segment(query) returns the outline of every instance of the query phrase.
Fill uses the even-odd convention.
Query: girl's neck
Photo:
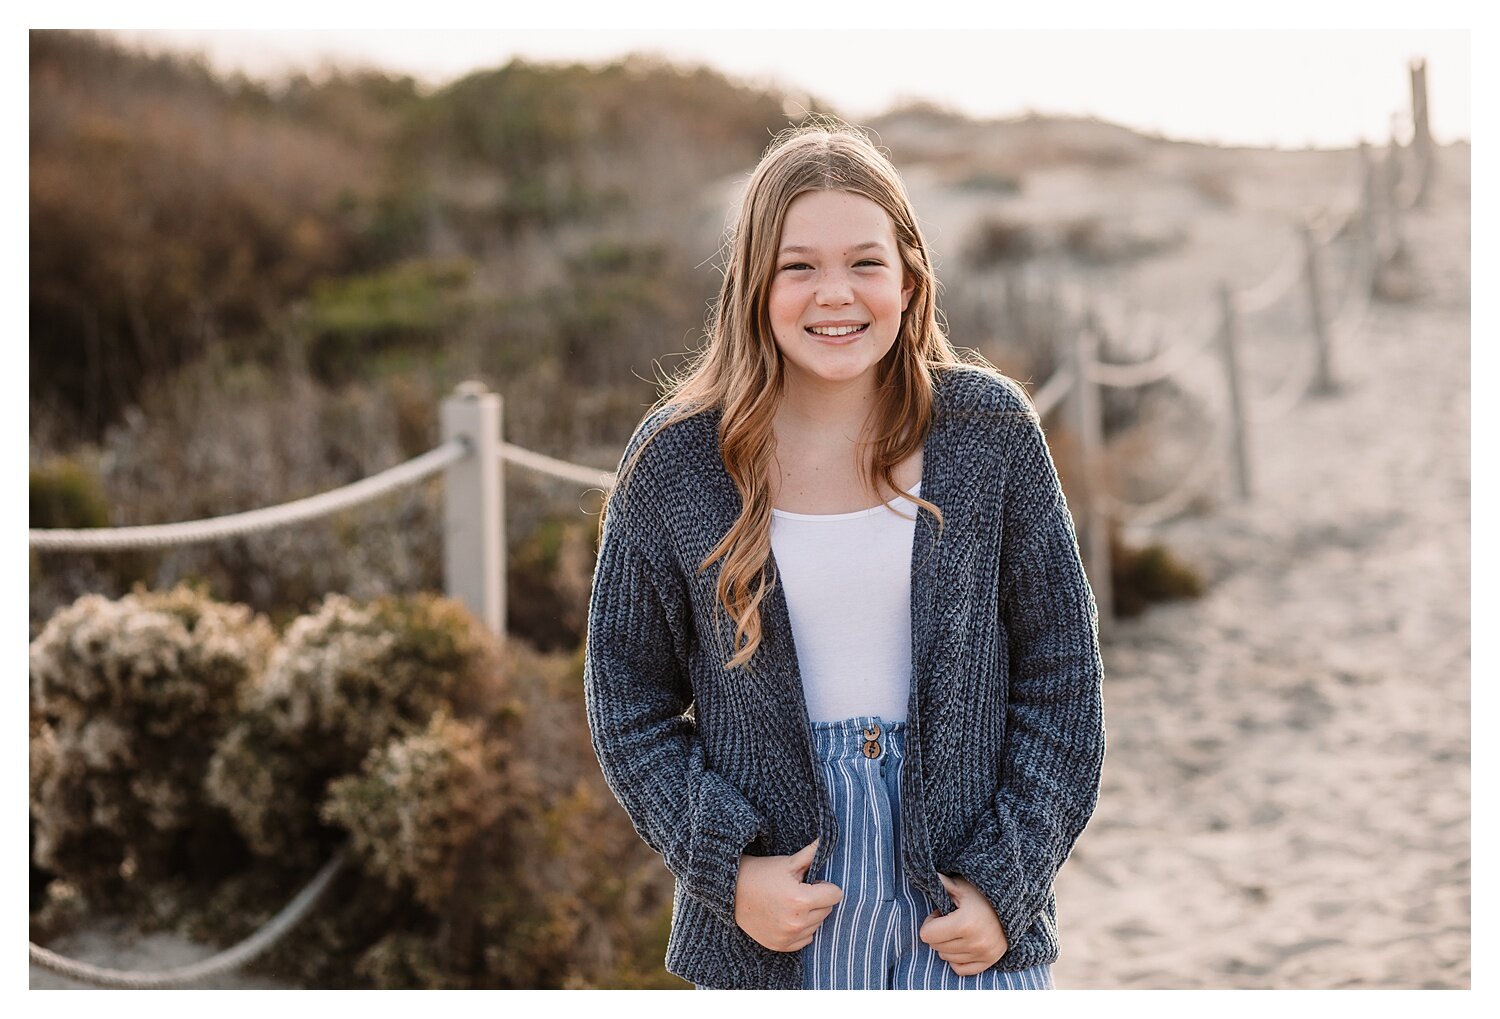
[[[874,381],[867,377],[847,383],[829,383],[824,381],[789,377],[786,381],[775,419],[777,433],[790,432],[796,434],[828,437],[845,436],[851,442],[858,440],[875,401]]]

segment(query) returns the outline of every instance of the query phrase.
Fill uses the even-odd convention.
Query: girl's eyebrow
[[[813,253],[816,249],[811,247],[803,246],[784,246],[779,250],[778,254],[797,253]],[[862,251],[874,248],[885,248],[884,242],[876,241],[869,241],[850,247],[848,251]]]

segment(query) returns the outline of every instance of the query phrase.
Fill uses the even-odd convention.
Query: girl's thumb
[[[819,839],[815,839],[812,843],[800,850],[790,858],[794,873],[803,874],[809,869],[814,858]]]

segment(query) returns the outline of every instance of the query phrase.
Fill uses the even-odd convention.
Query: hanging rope
[[[1276,266],[1258,283],[1246,289],[1238,291],[1236,295],[1236,306],[1242,315],[1252,314],[1276,304],[1297,282],[1302,270],[1304,255],[1302,244],[1294,242],[1288,248]]]
[[[1071,366],[1064,366],[1053,373],[1046,383],[1032,399],[1039,417],[1047,415],[1066,397],[1074,382],[1074,373]]]
[[[50,529],[29,531],[30,547],[45,551],[98,551],[137,548],[157,548],[246,535],[333,514],[370,501],[440,471],[468,455],[468,442],[456,438],[414,459],[344,487],[280,505],[217,518],[168,524],[80,530]]]
[[[1212,475],[1216,468],[1222,467],[1223,458],[1212,454],[1222,447],[1224,424],[1220,416],[1213,414],[1206,405],[1184,390],[1184,395],[1198,404],[1211,426],[1205,438],[1194,454],[1186,471],[1162,494],[1146,502],[1135,502],[1124,500],[1105,489],[1101,489],[1102,500],[1109,515],[1133,525],[1150,526],[1169,520],[1206,492],[1205,479]]]
[[[1316,375],[1315,351],[1310,345],[1302,344],[1298,348],[1296,357],[1286,375],[1273,391],[1263,397],[1252,398],[1248,408],[1248,416],[1253,423],[1262,424],[1278,419],[1300,403],[1308,391]]]
[[[1198,332],[1198,338],[1184,341],[1147,360],[1130,364],[1108,364],[1092,360],[1087,366],[1087,372],[1091,381],[1101,385],[1124,388],[1146,385],[1178,374],[1182,367],[1203,354],[1216,335],[1213,331]],[[1199,322],[1206,316],[1200,315]]]
[[[607,491],[613,488],[615,483],[615,472],[594,469],[564,461],[508,443],[502,443],[501,459],[532,470],[589,487],[602,487]]]
[[[237,969],[262,954],[305,918],[346,863],[346,850],[341,850],[333,856],[304,888],[280,912],[254,933],[233,947],[202,960],[169,970],[153,971],[122,970],[102,967],[67,958],[33,943],[29,947],[31,962],[71,979],[111,988],[140,989],[180,987]]]

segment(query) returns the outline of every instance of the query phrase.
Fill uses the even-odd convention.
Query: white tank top
[[[888,721],[905,721],[911,680],[910,568],[917,506],[902,496],[884,505],[850,513],[813,515],[772,509],[771,542],[789,614],[810,720],[829,722],[860,716],[876,716]],[[908,492],[919,495],[920,482]]]

